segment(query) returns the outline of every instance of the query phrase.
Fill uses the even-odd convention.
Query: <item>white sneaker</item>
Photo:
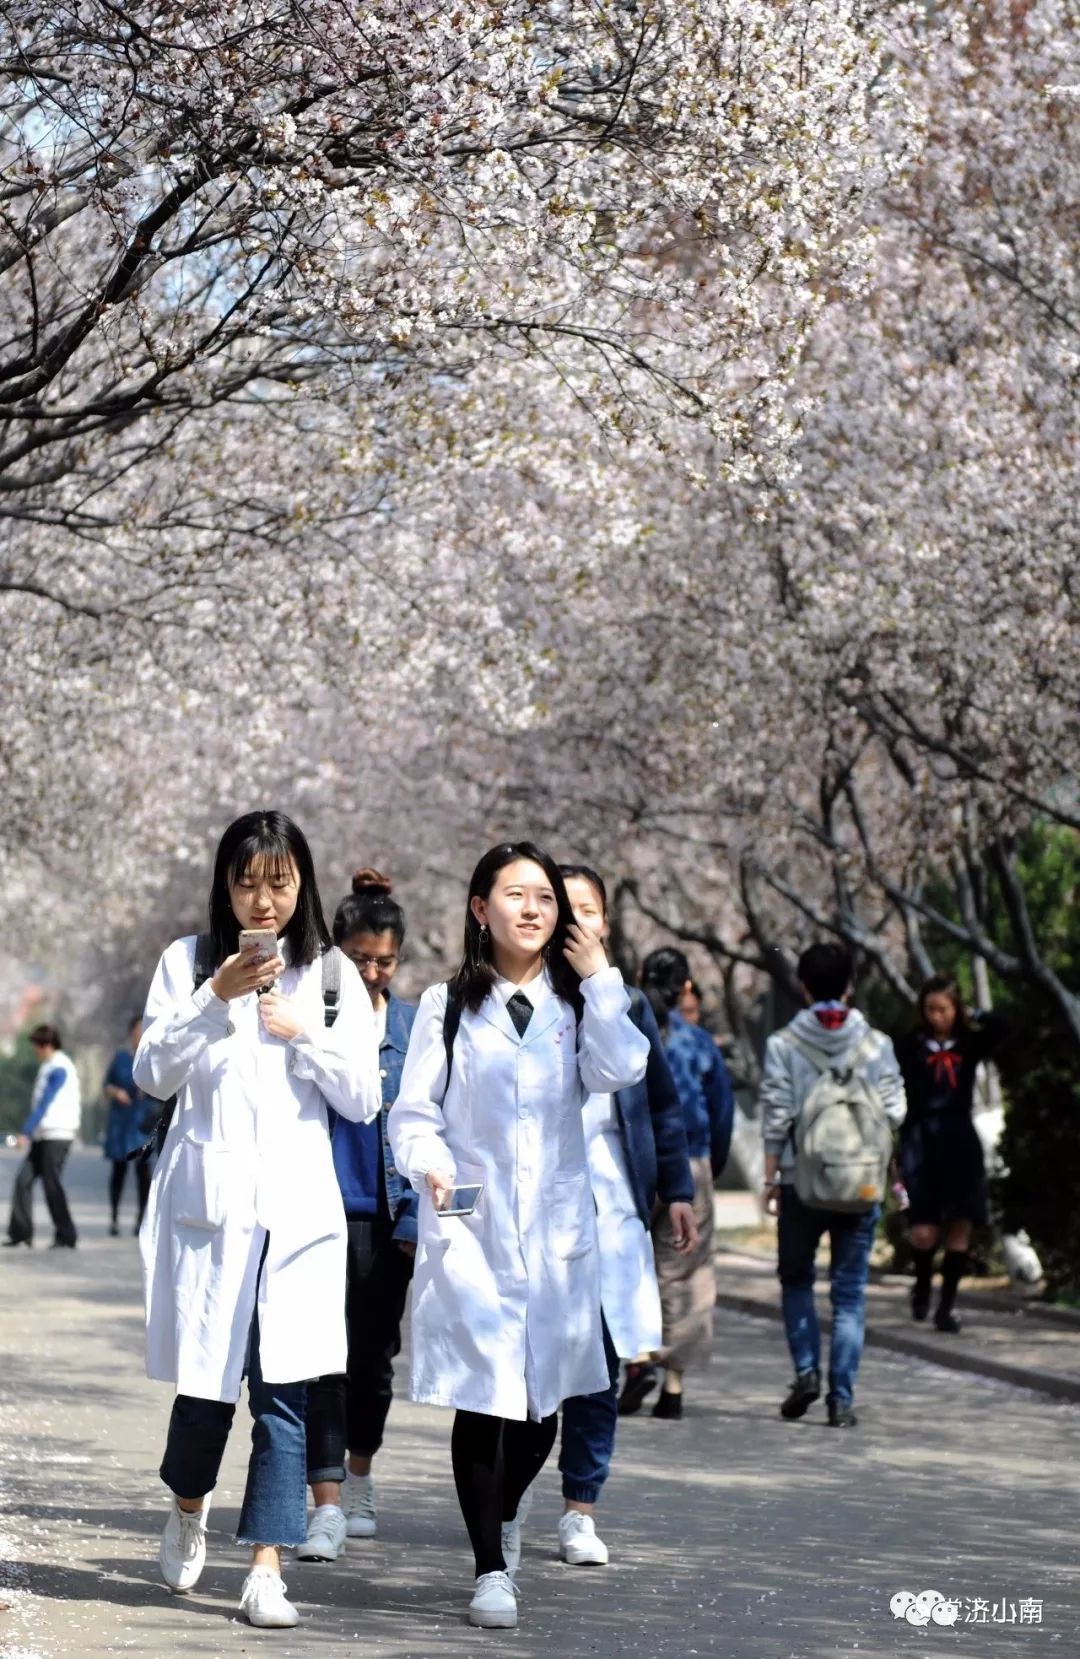
[[[326,1562],[335,1561],[344,1552],[347,1535],[346,1515],[338,1505],[326,1504],[315,1508],[308,1523],[306,1540],[295,1549],[297,1559]]]
[[[502,1523],[501,1530],[501,1544],[507,1573],[513,1578],[519,1570],[522,1551],[522,1524],[520,1516],[511,1521]]]
[[[347,1537],[372,1537],[376,1535],[377,1525],[374,1479],[371,1475],[357,1476],[347,1471],[342,1490],[342,1508],[346,1521]]]
[[[559,1555],[563,1561],[573,1565],[607,1565],[609,1556],[607,1547],[597,1535],[592,1517],[579,1511],[569,1511],[560,1518],[558,1530],[559,1536]]]
[[[286,1587],[280,1576],[269,1567],[253,1567],[244,1581],[239,1609],[251,1625],[262,1628],[290,1628],[299,1624],[299,1611],[286,1599]]]
[[[507,1571],[495,1571],[481,1575],[476,1579],[475,1590],[469,1609],[469,1623],[476,1627],[492,1629],[507,1629],[516,1628],[518,1621],[516,1587]]]
[[[160,1544],[159,1558],[162,1575],[167,1586],[176,1593],[184,1593],[194,1588],[202,1574],[206,1557],[206,1520],[210,1505],[209,1495],[204,1500],[202,1509],[197,1512],[183,1511],[174,1495]]]

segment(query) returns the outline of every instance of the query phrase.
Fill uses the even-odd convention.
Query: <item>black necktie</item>
[[[533,1006],[527,996],[519,991],[513,994],[506,1004],[507,1010],[512,1020],[519,1037],[523,1036],[530,1022],[533,1012]]]

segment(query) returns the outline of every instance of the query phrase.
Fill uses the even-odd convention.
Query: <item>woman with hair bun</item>
[[[682,1417],[683,1374],[694,1364],[705,1365],[712,1332],[712,1309],[715,1303],[713,1186],[728,1161],[735,1103],[730,1080],[722,1057],[708,1033],[687,1021],[675,1010],[692,982],[686,954],[676,948],[654,950],[643,962],[641,984],[661,1031],[666,1056],[682,1105],[694,1184],[693,1211],[699,1237],[689,1253],[680,1248],[666,1210],[656,1217],[653,1234],[663,1318],[665,1377],[651,1415],[674,1420]],[[622,1415],[639,1408],[649,1381],[648,1371],[631,1367],[619,1406]]]
[[[972,1119],[976,1070],[1006,1035],[1007,1024],[997,1015],[967,1011],[956,980],[939,974],[926,980],[918,995],[918,1027],[896,1044],[909,1108],[900,1132],[900,1167],[910,1203],[908,1217],[916,1275],[911,1302],[913,1319],[922,1322],[929,1313],[934,1259],[940,1243],[944,1242],[941,1292],[933,1321],[939,1331],[956,1335],[961,1327],[953,1311],[960,1280],[966,1267],[972,1227],[987,1223],[987,1194],[982,1146]]]
[[[405,915],[393,895],[392,880],[369,866],[354,873],[351,893],[339,904],[333,923],[333,940],[359,971],[374,1011],[380,1054],[382,1109],[377,1120],[362,1124],[339,1120],[332,1125],[334,1163],[345,1209],[348,1240],[346,1295],[348,1354],[346,1373],[320,1378],[309,1385],[307,1424],[308,1476],[315,1503],[305,1542],[296,1550],[300,1559],[333,1561],[343,1552],[347,1537],[373,1538],[378,1526],[371,1463],[381,1446],[393,1390],[393,1362],[401,1347],[400,1327],[413,1268],[417,1234],[417,1196],[397,1170],[387,1137],[387,1113],[396,1098],[416,1009],[390,992],[405,938]]]

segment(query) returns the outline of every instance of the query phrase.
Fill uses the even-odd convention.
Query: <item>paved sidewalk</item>
[[[800,1425],[782,1424],[775,1411],[789,1374],[781,1333],[771,1322],[720,1310],[711,1370],[689,1381],[686,1421],[657,1424],[647,1414],[623,1423],[615,1470],[600,1515],[614,1557],[608,1569],[569,1569],[556,1562],[557,1473],[545,1471],[525,1543],[521,1629],[515,1633],[475,1633],[463,1621],[470,1566],[448,1466],[449,1414],[396,1402],[381,1466],[381,1536],[333,1566],[290,1564],[287,1577],[305,1618],[297,1632],[254,1632],[234,1616],[244,1557],[230,1541],[243,1483],[246,1425],[241,1410],[212,1517],[211,1563],[195,1596],[171,1598],[158,1581],[155,1558],[164,1505],[157,1476],[169,1391],[142,1378],[138,1270],[132,1238],[105,1238],[101,1158],[77,1157],[72,1180],[83,1239],[78,1252],[6,1251],[0,1255],[0,1594],[0,1652],[6,1659],[217,1658],[273,1653],[279,1659],[435,1659],[514,1655],[522,1659],[819,1659],[836,1654],[883,1659],[1080,1653],[1080,1587],[1076,1577],[1078,1409],[889,1354],[868,1352],[860,1381],[861,1427],[847,1435],[828,1432],[820,1407]],[[898,1590],[937,1590],[962,1599],[961,1623],[951,1629],[894,1622],[888,1602]],[[1042,1601],[1042,1625],[990,1623],[990,1605],[1027,1598]],[[0,1153],[0,1204],[4,1204],[15,1159]],[[986,1602],[986,1623],[963,1623],[974,1597]]]

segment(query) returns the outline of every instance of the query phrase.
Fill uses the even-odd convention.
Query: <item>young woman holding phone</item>
[[[341,961],[334,1020],[325,999],[324,954],[331,949],[307,841],[283,813],[262,811],[240,818],[226,831],[217,850],[210,900],[210,934],[178,939],[164,951],[151,988],[133,1073],[138,1086],[157,1099],[178,1098],[155,1174],[141,1240],[146,1289],[148,1375],[177,1387],[160,1474],[173,1496],[159,1554],[163,1576],[174,1592],[193,1590],[205,1562],[207,1513],[245,1373],[253,1416],[252,1450],[237,1540],[252,1545],[252,1567],[242,1588],[241,1613],[257,1627],[291,1627],[299,1621],[281,1580],[280,1547],[302,1544],[305,1534],[305,1379],[345,1369],[345,1219],[331,1154],[327,1107],[356,1122],[375,1118],[380,1106],[377,1045],[372,1005],[354,968]],[[241,931],[273,932],[276,954],[237,949]],[[199,984],[206,953],[218,966]]]
[[[559,868],[544,850],[523,842],[499,845],[481,858],[469,887],[463,961],[452,982],[431,987],[421,1000],[389,1129],[396,1164],[421,1192],[419,1243],[414,1282],[412,1399],[455,1408],[452,1454],[456,1488],[475,1557],[476,1581],[468,1618],[477,1627],[511,1628],[517,1624],[515,1561],[504,1554],[504,1530],[514,1522],[521,1497],[543,1467],[555,1440],[559,1404],[567,1397],[605,1389],[609,1380],[602,1333],[597,1226],[586,1161],[582,1108],[590,1094],[627,1088],[644,1076],[650,1045],[629,1017],[630,1000],[600,941],[575,923]],[[482,1188],[472,1214],[442,1216],[459,1184]]]

